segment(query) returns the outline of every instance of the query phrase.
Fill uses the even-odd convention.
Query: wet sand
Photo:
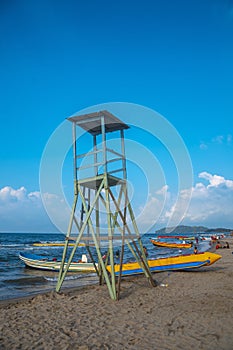
[[[102,286],[90,286],[82,289],[64,290],[59,294],[52,292],[25,299],[0,302],[0,349],[57,349],[85,350],[90,349],[186,349],[222,349],[233,349],[233,240],[230,239],[230,249],[220,249],[216,252],[222,255],[221,259],[211,266],[187,272],[166,272],[153,275],[157,282],[162,285],[152,288],[143,275],[136,278],[126,278],[122,281],[121,296],[120,301],[111,301],[106,285]]]

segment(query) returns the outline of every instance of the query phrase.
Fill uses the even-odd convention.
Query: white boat
[[[61,263],[61,261],[57,261],[57,259],[53,258],[48,258],[44,256],[35,255],[35,254],[19,252],[19,258],[24,262],[26,266],[33,268],[44,270],[57,271],[59,271]],[[96,271],[94,266],[92,262],[87,262],[87,260],[85,254],[82,258],[82,261],[74,262],[71,263],[69,267],[69,271],[74,272],[94,272]],[[66,262],[64,266],[65,268],[66,266]],[[97,268],[98,264],[96,264]]]

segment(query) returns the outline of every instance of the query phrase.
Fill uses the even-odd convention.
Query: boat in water
[[[28,267],[34,268],[42,270],[59,271],[61,263],[61,261],[57,261],[57,259],[53,258],[48,258],[44,256],[40,256],[35,254],[19,252],[19,257],[25,264]],[[69,267],[69,271],[74,272],[96,272],[96,270],[92,262],[87,262],[86,256],[87,255],[83,254],[82,259],[82,261],[76,262],[72,262]],[[66,266],[66,262],[64,266],[65,268]],[[99,264],[96,264],[96,268],[97,266]]]
[[[188,243],[184,242],[186,243],[167,242],[157,241],[153,239],[150,239],[151,243],[156,246],[166,248],[176,248],[180,249],[185,248],[190,248],[192,247],[192,243]]]
[[[65,243],[66,242],[36,242],[32,244],[33,246],[40,247],[64,247]],[[83,243],[79,243],[78,246],[85,246],[85,244]],[[69,243],[69,247],[75,245],[75,243]]]
[[[186,270],[199,268],[205,266],[209,266],[221,259],[221,255],[215,253],[209,252],[205,252],[203,253],[191,254],[167,257],[156,259],[147,260],[150,271],[153,272],[174,271],[179,270]],[[142,269],[138,262],[130,262],[122,264],[122,276],[131,275],[135,275],[143,273]],[[120,269],[120,265],[114,265],[115,275],[119,275]],[[111,266],[109,264],[106,269],[111,273]]]

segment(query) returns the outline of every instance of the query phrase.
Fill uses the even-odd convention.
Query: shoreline
[[[73,288],[63,288],[59,294],[54,291],[44,293],[29,297],[0,301],[0,349],[7,349],[78,349],[82,350],[93,349],[151,349],[155,348],[167,350],[172,349],[216,349],[229,350],[233,348],[233,336],[232,332],[233,322],[233,262],[233,239],[228,239],[231,249],[220,249],[215,251],[223,257],[211,266],[191,271],[165,272],[152,274],[154,278],[160,285],[152,288],[144,276],[124,278],[122,282],[120,301],[112,301],[108,293],[107,286],[92,285]]]

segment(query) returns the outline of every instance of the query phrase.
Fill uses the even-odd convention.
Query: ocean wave
[[[67,276],[65,277],[65,281],[72,280],[83,279],[85,278],[96,277],[96,274],[94,273],[86,274],[86,273],[84,274],[77,274],[69,276]],[[43,276],[44,279],[50,282],[56,282],[58,281],[58,277],[53,277]]]
[[[31,286],[34,285],[44,283],[44,279],[43,276],[38,276],[34,277],[35,276],[31,277],[25,277],[17,278],[7,279],[4,281],[6,284],[20,285],[24,285],[26,284]]]
[[[3,248],[12,248],[23,247],[28,246],[22,243],[18,244],[12,243],[14,244],[0,244],[0,247]]]

